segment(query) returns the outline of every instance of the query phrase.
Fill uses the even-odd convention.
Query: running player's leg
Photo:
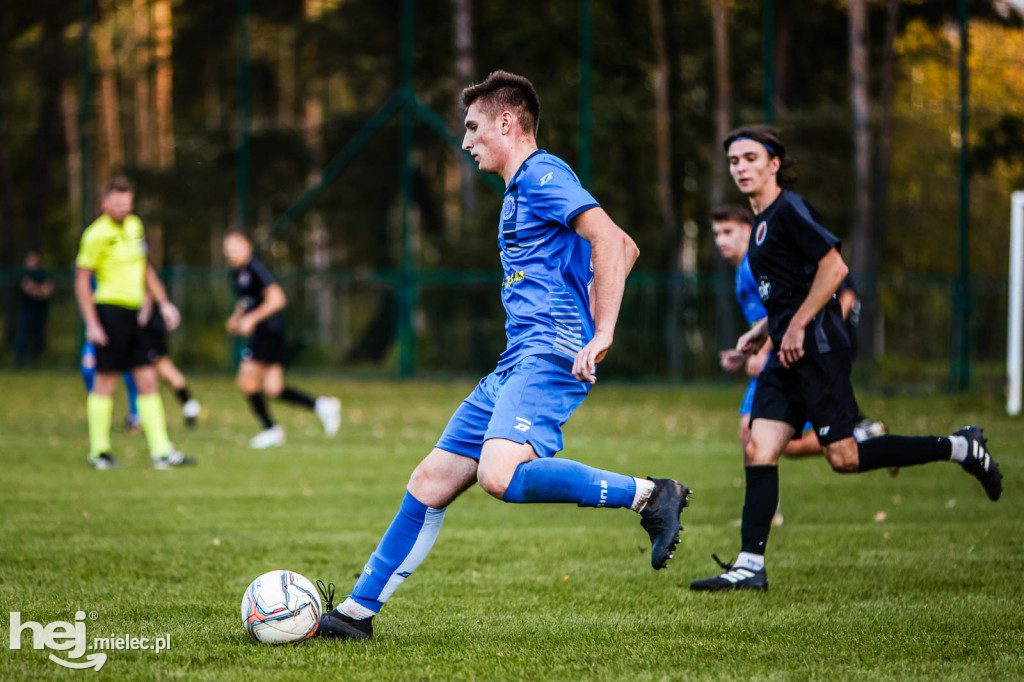
[[[329,610],[322,618],[318,632],[323,637],[349,639],[364,639],[372,636],[372,619],[391,595],[423,560],[435,541],[448,504],[475,482],[483,439],[500,385],[500,375],[492,374],[484,378],[453,414],[434,449],[417,467],[411,477],[398,512],[365,566],[351,593],[336,610]]]
[[[126,392],[126,401],[128,413],[126,419],[126,425],[129,431],[136,434],[141,428],[141,419],[138,408],[138,389],[131,371],[122,372],[122,377]]]
[[[160,379],[168,383],[174,391],[176,396],[183,406],[191,397],[187,384],[187,380],[185,376],[167,355],[163,355],[156,359],[154,366]]]
[[[280,426],[275,424],[262,391],[263,379],[266,367],[263,363],[250,358],[243,358],[239,365],[236,380],[236,385],[246,397],[251,409],[263,428],[260,432],[250,440],[250,446],[256,449],[261,449],[284,444],[284,431]]]
[[[553,456],[563,449],[562,427],[588,394],[589,384],[576,380],[568,370],[541,357],[526,357],[505,376],[486,431],[478,475],[482,487],[491,495],[510,503],[571,503],[587,507],[629,508],[641,514],[641,522],[650,535],[653,546],[651,559],[654,569],[665,566],[679,540],[679,516],[687,501],[688,489],[680,483],[667,479],[643,479],[595,468],[580,462]]]
[[[842,473],[857,473],[882,468],[902,468],[938,461],[958,462],[964,470],[979,480],[989,498],[994,501],[1000,497],[1002,476],[997,463],[989,455],[981,429],[977,427],[965,427],[948,437],[884,435],[857,443],[853,434],[860,415],[849,379],[851,366],[849,352],[844,350],[820,355],[821,368],[806,384],[807,390],[821,397],[814,402],[807,400],[811,420],[815,423],[828,460],[835,471]],[[814,383],[814,376],[824,377],[830,390],[818,390],[824,386]]]
[[[341,419],[341,403],[337,398],[325,396],[314,397],[294,387],[286,386],[284,382],[284,364],[286,356],[285,336],[283,330],[269,330],[258,326],[250,340],[247,350],[251,359],[263,364],[265,368],[262,383],[266,395],[305,409],[313,410],[321,422],[327,436],[332,437],[339,431]],[[268,436],[269,441],[273,441],[274,437]]]
[[[341,403],[337,398],[328,396],[313,397],[300,389],[284,384],[283,368],[281,364],[269,365],[264,378],[264,388],[267,395],[301,408],[313,410],[321,421],[327,436],[332,437],[339,431],[341,417]]]
[[[320,636],[348,639],[364,639],[372,636],[372,619],[395,591],[420,565],[432,548],[440,530],[447,506],[476,481],[477,460],[435,448],[413,472],[399,509],[364,568],[350,594],[336,610],[327,612],[321,621]]]

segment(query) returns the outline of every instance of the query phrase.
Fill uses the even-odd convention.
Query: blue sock
[[[94,346],[90,343],[84,344],[81,358],[80,369],[87,393],[91,393],[96,370],[96,359]]]
[[[397,588],[419,565],[426,557],[432,547],[440,529],[446,509],[431,508],[419,501],[407,491],[399,510],[365,567],[350,595],[354,601],[375,612],[379,612],[386,601]]]
[[[137,419],[139,415],[137,404],[138,390],[132,373],[128,371],[123,373],[123,379],[126,387],[128,408],[129,412],[132,417]]]
[[[570,460],[554,458],[538,458],[523,463],[518,466],[503,496],[503,501],[511,503],[576,503],[582,507],[606,507],[611,508],[630,507],[636,492],[636,483],[633,477],[598,469]]]

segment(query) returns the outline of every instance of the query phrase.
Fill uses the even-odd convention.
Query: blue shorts
[[[495,437],[520,443],[530,443],[539,457],[552,457],[563,448],[562,427],[589,393],[590,383],[576,380],[570,371],[537,356],[527,356],[508,370],[492,373],[484,378],[454,413],[436,445],[439,449],[479,460],[484,441]]]
[[[757,383],[756,377],[749,379],[743,398],[739,412],[740,415],[749,415],[752,410],[753,401]]]

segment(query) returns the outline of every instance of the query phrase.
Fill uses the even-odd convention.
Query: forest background
[[[865,304],[860,340],[862,365],[875,383],[941,385],[955,372],[961,304],[969,310],[969,355],[985,385],[996,390],[1005,337],[1009,194],[1024,187],[1024,36],[1020,2],[967,1],[969,91],[967,147],[962,140],[957,3],[922,0],[772,0],[521,2],[516,8],[475,0],[239,0],[236,4],[185,0],[9,0],[0,7],[0,278],[4,332],[0,363],[11,363],[19,269],[26,251],[37,250],[58,288],[52,301],[47,365],[73,367],[80,338],[69,281],[81,231],[95,216],[97,186],[113,173],[126,173],[137,185],[137,211],[146,223],[151,257],[185,314],[185,326],[173,339],[173,352],[186,367],[227,368],[233,352],[221,325],[231,305],[219,243],[227,229],[250,231],[289,292],[294,361],[299,366],[409,374],[486,372],[503,346],[494,236],[501,195],[437,129],[439,120],[457,140],[461,133],[460,88],[501,67],[531,77],[543,103],[539,145],[569,162],[617,222],[631,233],[643,253],[630,284],[610,373],[634,378],[688,380],[720,377],[714,355],[739,329],[729,269],[713,252],[708,215],[711,204],[742,201],[727,175],[719,140],[732,126],[774,119],[799,165],[797,190],[809,198],[842,240]],[[407,180],[411,206],[402,210],[402,116],[373,118],[406,83],[436,119],[415,119]],[[369,122],[375,128],[349,164],[292,220],[285,213]],[[966,151],[969,252],[961,251],[959,217],[961,150]],[[969,299],[956,300],[961,252],[969,254]],[[414,6],[414,25],[402,36],[402,15]]]

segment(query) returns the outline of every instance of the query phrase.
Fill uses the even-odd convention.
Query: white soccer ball
[[[318,627],[321,615],[321,602],[315,586],[305,577],[295,572],[286,570],[274,570],[261,575],[250,584],[243,595],[241,610],[243,625],[248,633],[259,642],[275,644],[300,642],[314,635]]]

